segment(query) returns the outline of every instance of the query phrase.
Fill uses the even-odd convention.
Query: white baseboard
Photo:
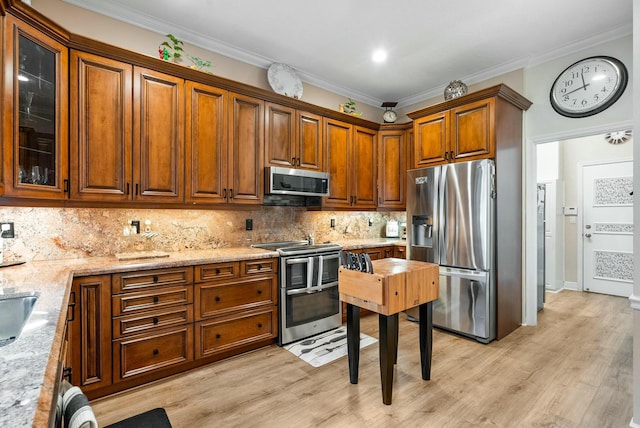
[[[562,288],[566,289],[576,291],[578,290],[578,286],[577,282],[571,282],[565,281],[564,283],[564,287]]]
[[[640,424],[635,423],[633,419],[632,419],[629,424],[629,427],[634,428],[640,428]]]

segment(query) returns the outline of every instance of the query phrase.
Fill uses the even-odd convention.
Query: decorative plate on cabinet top
[[[291,67],[282,63],[273,63],[268,70],[268,81],[274,92],[297,99],[301,99],[303,91],[303,86],[299,77]]]

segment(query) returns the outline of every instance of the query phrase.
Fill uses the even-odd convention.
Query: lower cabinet
[[[91,392],[110,385],[112,381],[111,346],[111,275],[101,275],[76,278],[73,280],[70,301],[71,319],[68,324],[69,347],[71,351],[71,372],[68,378],[71,383],[82,388],[83,392],[90,394]]]
[[[266,340],[277,338],[277,259],[247,261],[196,266],[196,289],[195,293],[196,311],[196,358],[203,358],[217,355],[235,348],[244,347]]]
[[[151,372],[171,367],[192,361],[194,357],[193,338],[193,324],[186,324],[181,326],[153,331],[149,333],[125,338],[114,341],[113,346],[114,383],[134,377],[147,374]]]
[[[196,341],[197,357],[202,358],[229,350],[236,347],[250,344],[254,342],[277,337],[277,311],[273,308],[266,308],[261,310],[247,312],[196,323]]]
[[[71,375],[66,377],[75,385],[80,386],[90,399],[106,395],[275,342],[277,335],[277,258],[273,258],[161,269],[143,270],[105,275],[74,278],[69,304],[68,327]]]

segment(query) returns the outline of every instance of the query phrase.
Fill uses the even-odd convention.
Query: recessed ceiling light
[[[372,56],[372,60],[377,63],[381,63],[387,60],[387,52],[383,49],[378,49],[373,52]]]

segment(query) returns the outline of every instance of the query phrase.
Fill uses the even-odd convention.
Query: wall
[[[564,190],[565,194],[564,205],[568,207],[577,207],[579,211],[583,208],[578,206],[581,183],[578,182],[579,172],[579,163],[583,163],[613,160],[628,160],[633,159],[633,139],[621,144],[613,145],[606,142],[604,136],[600,134],[594,136],[579,138],[563,141],[560,146],[564,157],[561,172],[565,186]],[[577,253],[577,241],[582,236],[577,223],[571,223],[571,217],[564,216],[565,243],[565,282],[576,283],[578,276],[578,259],[581,255]]]
[[[164,35],[172,32],[171,28],[167,28],[165,33],[160,34],[113,19],[78,7],[59,0],[32,0],[32,7],[71,32],[106,43],[158,58],[158,45],[167,40]],[[190,55],[212,61],[211,72],[216,75],[271,91],[267,78],[267,70],[185,43],[184,48]],[[347,97],[318,88],[303,82],[303,101],[330,109],[337,110],[339,105],[347,101]],[[382,122],[381,116],[383,109],[362,103],[357,103],[357,111],[362,113],[362,118],[376,122]],[[189,65],[188,59],[184,64]]]
[[[578,51],[569,55],[526,68],[524,72],[524,96],[534,103],[524,116],[524,127],[525,143],[524,154],[525,160],[524,181],[525,229],[524,233],[525,251],[524,258],[525,264],[524,323],[530,325],[537,324],[536,297],[536,258],[535,233],[536,205],[536,143],[564,140],[603,133],[614,130],[631,128],[633,116],[632,111],[634,86],[631,79],[624,94],[613,106],[597,115],[579,119],[567,118],[556,113],[552,108],[549,101],[549,91],[556,77],[569,65],[583,58],[596,55],[606,55],[613,56],[624,62],[631,76],[634,72],[632,41],[631,35],[599,45]]]
[[[110,209],[91,208],[87,209],[35,208],[0,207],[0,220],[14,222],[15,239],[4,239],[4,260],[50,260],[99,256],[111,256],[120,252],[160,250],[158,251],[178,251],[236,246],[246,246],[260,242],[290,240],[304,240],[311,234],[317,242],[380,238],[384,237],[386,221],[390,219],[405,221],[404,212],[395,213],[307,211],[303,208],[277,207],[259,207],[249,210],[236,211],[232,210]],[[146,219],[151,220],[151,230],[158,235],[147,239],[142,234],[125,237],[122,230],[132,220],[140,220],[143,226]],[[253,219],[253,231],[245,231],[245,221],[249,218]],[[331,218],[336,219],[336,228],[329,227]],[[373,219],[373,226],[368,225],[369,218]]]
[[[520,69],[480,82],[468,84],[468,92],[471,93],[500,84],[505,84],[520,94],[524,94],[524,70]],[[438,96],[413,104],[398,109],[398,123],[403,123],[412,120],[406,116],[406,113],[412,112],[429,106],[444,102],[444,90],[446,84],[442,88],[442,94]]]

